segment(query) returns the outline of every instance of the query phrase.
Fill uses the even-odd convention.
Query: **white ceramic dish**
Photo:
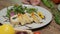
[[[29,5],[24,5],[22,6],[27,6],[29,8],[37,8],[38,10],[38,11],[42,12],[45,17],[44,21],[43,22],[43,23],[38,24],[34,23],[30,24],[27,24],[23,26],[18,25],[13,28],[18,29],[33,29],[42,27],[48,24],[52,19],[52,15],[49,11],[42,7]],[[3,17],[1,16],[6,16],[7,8],[3,8],[5,9],[0,10],[0,23],[5,24],[11,24],[8,22],[4,22],[4,20],[7,20]],[[10,9],[14,6],[9,6],[11,7],[7,7]],[[7,21],[9,21],[8,19]]]

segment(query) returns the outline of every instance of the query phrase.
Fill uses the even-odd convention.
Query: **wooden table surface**
[[[53,18],[52,21],[47,25],[41,28],[36,29],[35,28],[33,32],[38,31],[42,32],[40,33],[43,34],[60,34],[60,25],[56,24]],[[14,3],[8,0],[0,0],[0,10],[8,6],[14,5],[12,4]],[[50,11],[50,9],[46,7],[41,3],[40,6],[45,8]]]

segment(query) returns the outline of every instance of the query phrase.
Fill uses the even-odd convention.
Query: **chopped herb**
[[[15,6],[10,9],[7,9],[7,15],[5,16],[10,17],[11,11],[12,11],[16,14],[20,13],[21,14],[25,14],[24,10],[25,12],[25,9],[27,13],[30,13],[38,11],[34,8],[27,8],[26,6],[18,5],[13,5]]]
[[[15,17],[11,19],[16,19],[18,17]]]

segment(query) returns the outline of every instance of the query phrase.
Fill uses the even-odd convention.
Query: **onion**
[[[10,16],[14,16],[16,14],[12,11],[10,14]]]

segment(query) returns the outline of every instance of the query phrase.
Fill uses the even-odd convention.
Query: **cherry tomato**
[[[60,0],[54,0],[52,1],[55,3],[60,3],[59,1],[60,1]]]
[[[59,1],[60,3],[60,0]]]
[[[34,32],[34,34],[42,34],[39,32]]]

